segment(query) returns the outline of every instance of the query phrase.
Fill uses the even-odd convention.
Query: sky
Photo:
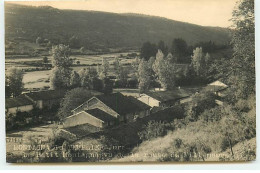
[[[110,12],[117,13],[136,13],[164,17],[175,20],[206,26],[213,26],[228,27],[232,24],[229,20],[232,16],[232,12],[237,0],[93,0],[69,1],[65,0],[61,1],[14,1],[7,0],[6,2],[25,5],[36,6],[48,5],[60,9],[90,10]]]

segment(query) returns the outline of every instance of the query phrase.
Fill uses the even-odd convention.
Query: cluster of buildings
[[[119,92],[110,94],[98,94],[89,99],[71,111],[71,116],[66,117],[63,121],[63,127],[68,128],[86,124],[99,128],[104,128],[114,126],[123,123],[133,122],[139,118],[142,118],[148,116],[152,113],[177,104],[182,104],[191,101],[191,95],[199,91],[195,90],[191,90],[176,88],[175,90],[167,91],[151,91],[140,94],[137,98],[130,96],[124,95]],[[45,108],[50,108],[54,106],[59,105],[60,101],[64,96],[66,92],[65,90],[49,90],[45,91],[25,93],[18,97],[14,98],[6,98],[6,113],[10,113],[14,114],[18,111],[29,111],[36,107],[40,109]],[[222,96],[224,91],[228,86],[218,80],[205,87],[219,96]]]

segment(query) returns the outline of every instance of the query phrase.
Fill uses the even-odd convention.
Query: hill
[[[39,7],[25,6],[5,3],[5,19],[6,41],[24,40],[23,41],[35,42],[36,38],[39,37],[49,40],[54,44],[63,43],[68,44],[69,40],[74,36],[78,47],[83,46],[88,49],[92,49],[119,48],[136,49],[141,47],[142,43],[147,41],[156,42],[163,40],[169,45],[174,38],[182,38],[187,41],[187,43],[191,45],[201,41],[213,41],[218,44],[228,43],[229,39],[228,29],[216,27],[207,27],[181,22],[159,17],[135,14],[120,14],[103,12],[71,10],[61,10],[46,6]]]

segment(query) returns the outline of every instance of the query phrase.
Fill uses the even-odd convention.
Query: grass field
[[[115,57],[126,56],[130,52],[126,52],[124,53],[116,53],[100,55],[72,55],[71,58],[75,59],[80,61],[81,66],[75,66],[74,65],[73,70],[78,71],[84,68],[91,66],[95,68],[96,68],[97,64],[101,64],[102,62],[102,57],[106,58],[109,62],[111,66],[110,65],[109,75],[114,75],[113,69],[113,65],[112,64]],[[43,71],[39,71],[25,72],[23,81],[24,83],[24,88],[28,89],[39,88],[49,87],[50,83],[48,82],[50,78],[51,72],[50,70],[47,70]],[[5,61],[5,66],[6,74],[8,74],[8,69],[15,67],[21,69],[22,69],[37,68],[35,67],[22,64],[22,62],[33,62],[33,61],[37,62],[42,61],[41,57],[36,58],[34,57],[29,57],[27,58],[6,58]],[[134,59],[120,58],[119,58],[124,67],[129,68],[127,69],[131,68],[130,64],[133,60]],[[51,61],[51,55],[47,58]]]
[[[11,153],[14,155],[22,155],[24,151],[19,149],[18,151],[18,147],[19,145],[23,145],[28,143],[28,138],[31,136],[38,139],[45,140],[49,138],[53,133],[53,129],[56,128],[56,125],[52,124],[49,125],[44,125],[30,128],[14,132],[7,132],[6,135],[6,151],[7,153]]]

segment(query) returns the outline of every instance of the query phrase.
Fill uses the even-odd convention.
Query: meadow
[[[78,71],[82,69],[83,68],[91,67],[96,68],[97,66],[98,65],[102,63],[102,59],[105,58],[109,61],[110,66],[109,75],[113,76],[114,74],[113,69],[113,65],[112,65],[115,57],[119,57],[119,59],[123,66],[128,69],[131,70],[131,64],[134,59],[135,58],[130,58],[129,59],[128,54],[133,52],[125,52],[123,53],[116,53],[97,55],[71,55],[71,58],[75,60],[74,61],[75,65],[73,66],[73,70]],[[25,90],[41,89],[50,87],[49,79],[50,79],[51,74],[51,70],[32,70],[34,71],[24,72],[24,76],[23,81]],[[28,69],[37,68],[37,66],[27,65],[23,63],[28,62],[42,62],[42,57],[28,57],[30,56],[23,58],[6,58],[5,61],[5,66],[6,74],[8,74],[8,69],[15,67],[24,70]],[[51,56],[47,56],[50,63],[52,58]],[[76,61],[80,61],[80,65],[76,65]]]

